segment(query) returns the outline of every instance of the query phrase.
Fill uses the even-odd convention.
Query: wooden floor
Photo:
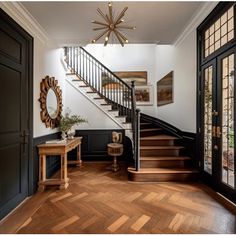
[[[0,224],[0,233],[69,233],[117,233],[121,234],[130,233],[198,233],[236,233],[236,217],[234,213],[229,211],[217,202],[206,191],[207,188],[200,184],[166,183],[146,183],[128,182],[126,170],[124,166],[119,172],[115,173],[106,170],[107,164],[90,163],[85,165],[81,169],[74,167],[69,168],[70,185],[67,190],[60,190],[53,189],[47,190],[43,193],[37,193],[29,200],[21,206],[10,216]]]

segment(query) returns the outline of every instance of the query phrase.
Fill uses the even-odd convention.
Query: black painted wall
[[[123,155],[117,160],[120,161],[133,162],[132,151],[132,146],[131,142],[129,138],[125,137],[125,130],[76,130],[76,136],[82,136],[81,155],[83,161],[113,161],[112,157],[107,155],[107,143],[112,142],[112,131],[122,132],[123,136],[124,151]],[[33,144],[33,191],[35,192],[37,191],[37,187],[39,172],[39,161],[38,150],[37,145],[44,143],[49,140],[56,139],[60,139],[60,132],[35,138],[34,137]],[[47,158],[47,177],[52,176],[60,167],[60,158],[53,156]],[[76,149],[75,149],[68,153],[68,159],[76,159]]]

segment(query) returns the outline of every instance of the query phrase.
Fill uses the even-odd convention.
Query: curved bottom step
[[[129,167],[128,170],[128,176],[129,180],[139,182],[170,182],[168,181],[177,182],[185,182],[189,181],[194,182],[192,181],[197,181],[199,172],[197,170],[189,168],[170,168],[172,169],[166,168],[140,168],[139,172],[134,170],[136,169]]]

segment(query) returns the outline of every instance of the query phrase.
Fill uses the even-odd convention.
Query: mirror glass
[[[53,119],[55,119],[57,117],[58,107],[57,101],[57,97],[53,89],[50,88],[48,91],[46,101],[46,105],[49,116]]]

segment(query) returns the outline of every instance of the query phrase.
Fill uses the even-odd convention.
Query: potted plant
[[[61,135],[62,139],[67,139],[65,138],[72,139],[73,139],[75,133],[75,129],[74,131],[73,126],[78,124],[87,122],[88,121],[80,116],[76,115],[70,115],[70,111],[68,108],[65,113],[65,115],[62,115],[59,125],[59,129],[62,133]]]

